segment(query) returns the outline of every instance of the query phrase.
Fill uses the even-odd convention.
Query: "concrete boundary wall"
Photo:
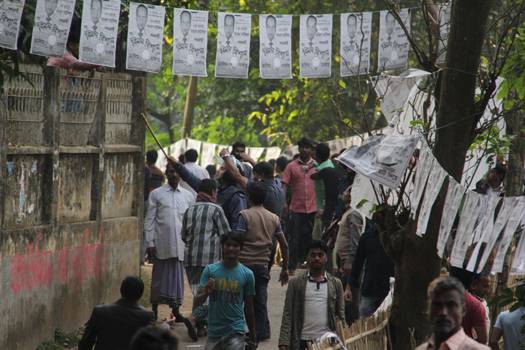
[[[44,340],[53,338],[54,329],[74,330],[87,320],[94,305],[113,301],[118,297],[121,278],[129,274],[139,274],[139,240],[143,219],[143,153],[144,129],[140,114],[144,112],[145,78],[121,74],[92,72],[72,73],[55,68],[30,65],[21,67],[23,76],[4,83],[0,96],[0,296],[0,349],[32,350]]]

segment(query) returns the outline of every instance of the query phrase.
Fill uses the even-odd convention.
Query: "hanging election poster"
[[[378,59],[378,70],[382,71],[384,70],[405,69],[408,61],[409,45],[408,38],[405,33],[402,26],[398,22],[394,13],[390,11],[380,11],[380,29],[379,36]],[[398,12],[402,22],[410,33],[410,13],[408,9],[403,9]]]
[[[450,176],[448,176],[449,182],[442,216],[440,226],[437,244],[437,254],[441,259],[443,257],[447,242],[449,238],[461,201],[466,190],[463,186]]]
[[[75,6],[75,0],[38,0],[36,4],[35,19],[32,34],[31,46],[30,53],[36,55],[62,57],[66,51],[66,47]]]
[[[416,234],[419,236],[423,236],[426,232],[428,223],[430,216],[431,210],[438,195],[440,191],[447,174],[445,170],[441,166],[437,160],[434,160],[429,176],[427,189],[424,194],[420,211],[418,217]]]
[[[439,19],[439,38],[438,40],[436,64],[444,64],[446,56],[446,50],[450,28],[451,10],[451,1],[446,3],[442,4],[438,7],[439,9],[438,17]]]
[[[368,74],[370,63],[371,32],[372,26],[372,12],[364,12],[362,13],[347,13],[341,14],[340,21],[340,54],[341,58],[340,67],[340,74],[342,77],[359,75],[364,74]]]
[[[86,0],[83,4],[79,56],[80,61],[96,65],[111,67],[115,67],[115,62],[117,35],[120,12],[120,0]]]
[[[174,8],[173,33],[174,42],[173,47],[173,75],[185,75],[203,77],[207,77],[207,49],[208,27],[208,12]]]
[[[224,13],[219,11],[218,16],[218,31],[215,76],[226,78],[247,78],[249,69],[250,34],[251,30],[251,14]]]
[[[291,58],[292,54],[291,47],[291,37],[292,15],[259,15],[259,22],[260,31],[259,36],[260,45],[259,56],[259,61],[260,77],[264,79],[288,79],[292,77],[292,63]]]
[[[332,14],[315,15],[300,15],[300,76],[306,78],[325,78],[331,76],[332,24]]]
[[[126,68],[129,70],[136,70],[156,73],[160,72],[162,64],[162,54],[165,8],[161,6],[148,5],[139,3],[130,2],[127,45]]]
[[[25,3],[25,0],[0,0],[0,47],[15,50],[17,49],[17,45],[21,19]]]
[[[419,158],[416,165],[416,170],[414,182],[414,189],[410,197],[411,213],[411,217],[415,217],[415,215],[419,206],[421,198],[427,182],[434,159],[432,151],[425,141],[423,141]]]

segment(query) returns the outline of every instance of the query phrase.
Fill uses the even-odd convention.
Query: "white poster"
[[[292,63],[291,59],[292,53],[291,48],[292,36],[291,38],[292,19],[292,15],[259,15],[259,25],[260,29],[259,38],[260,43],[259,60],[260,77],[264,79],[288,79],[292,77]]]
[[[264,152],[265,148],[263,147],[248,147],[246,150],[248,155],[254,160],[257,162],[258,162]]]
[[[342,13],[340,19],[340,54],[341,58],[340,67],[340,74],[342,77],[359,75],[364,74],[368,74],[370,65],[370,53],[372,25],[372,12],[364,12],[362,13]]]
[[[464,194],[466,189],[454,179],[449,176],[448,188],[441,220],[437,244],[437,255],[441,258],[443,258],[444,251],[451,232],[452,227]]]
[[[396,189],[400,183],[419,139],[420,138],[416,136],[390,135],[386,136],[382,135],[380,136],[372,136],[362,146],[349,149],[344,152],[337,158],[341,163],[355,171],[392,189]]]
[[[164,6],[156,6],[130,2],[127,45],[126,68],[129,70],[136,70],[156,73],[160,72],[162,64],[162,53],[165,10]]]
[[[266,150],[265,161],[268,161],[272,159],[276,159],[280,156],[281,152],[281,149],[278,147],[268,147]]]
[[[439,22],[439,34],[437,52],[436,64],[444,64],[446,57],[446,50],[450,28],[451,10],[451,2],[450,2],[439,5],[439,14],[438,12]]]
[[[300,76],[304,78],[325,78],[331,76],[331,61],[332,39],[332,14],[316,15],[300,15]]]
[[[120,0],[85,0],[83,3],[81,32],[79,54],[80,61],[91,64],[111,67],[115,67],[116,44],[120,12]]]
[[[440,191],[447,174],[445,170],[441,166],[437,160],[434,160],[430,174],[428,180],[429,185],[425,191],[420,211],[418,217],[416,234],[419,236],[423,236],[426,232],[428,223],[430,216],[431,210],[438,195]]]
[[[173,75],[187,75],[201,77],[207,77],[207,50],[208,28],[208,12],[174,8],[173,31],[173,36],[174,40],[173,49]]]
[[[420,155],[415,168],[415,172],[414,189],[410,196],[411,214],[410,216],[414,218],[418,208],[424,190],[434,161],[434,157],[430,148],[423,139]]]
[[[382,70],[405,69],[407,64],[409,49],[410,48],[408,39],[402,27],[397,20],[394,14],[390,11],[380,11],[380,29],[379,36],[378,59],[378,70],[382,71]],[[401,20],[410,34],[410,13],[408,9],[403,9],[398,12]]]
[[[378,204],[373,185],[373,181],[362,175],[358,173],[355,177],[353,184],[351,188],[351,196],[352,200],[351,207],[359,211],[362,215],[368,218],[371,218],[372,210],[374,206]]]
[[[0,47],[15,50],[17,49],[17,43],[19,34],[20,24],[25,2],[24,0],[0,0]]]
[[[212,164],[214,164],[214,159],[216,148],[216,146],[218,145],[205,142],[202,142],[202,148],[200,160],[200,165],[202,166],[206,166]]]
[[[37,0],[36,9],[33,29],[32,34],[31,48],[30,53],[36,55],[61,57],[64,55],[69,34],[71,22],[75,6],[75,0]]]
[[[505,256],[512,241],[514,234],[518,228],[522,220],[525,213],[525,197],[516,197],[512,211],[508,221],[505,227],[503,235],[498,247],[496,255],[492,269],[491,273],[498,273],[502,272]]]
[[[227,78],[247,78],[249,70],[251,21],[251,14],[224,13],[219,11],[218,16],[218,31],[216,59],[215,76]]]
[[[523,234],[522,234],[517,247],[515,253],[511,267],[510,275],[521,275],[525,274],[525,235]]]
[[[461,213],[459,224],[457,229],[453,247],[450,260],[451,265],[455,267],[463,268],[463,263],[468,249],[472,242],[473,235],[476,222],[479,216],[480,210],[484,196],[472,191],[468,191]]]

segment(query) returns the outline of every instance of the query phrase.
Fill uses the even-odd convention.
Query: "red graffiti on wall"
[[[86,228],[83,233],[82,245],[55,250],[40,251],[38,242],[43,239],[41,234],[37,234],[35,241],[27,245],[26,253],[11,257],[10,272],[10,288],[14,295],[24,291],[31,291],[37,288],[42,288],[50,285],[54,283],[62,284],[66,284],[72,280],[76,287],[80,287],[84,281],[92,279],[101,279],[108,269],[108,261],[107,246],[102,243],[87,243],[90,235],[90,230]],[[101,238],[105,235],[102,231],[100,234]]]

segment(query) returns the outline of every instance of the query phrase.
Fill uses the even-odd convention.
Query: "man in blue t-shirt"
[[[250,341],[248,345],[248,349],[256,349],[256,342],[253,297],[255,293],[255,279],[252,271],[239,262],[239,256],[243,246],[243,236],[239,233],[230,232],[222,236],[221,240],[223,257],[222,261],[214,264],[207,265],[201,276],[199,290],[194,301],[194,307],[201,306],[209,297],[208,324],[208,338],[206,350],[212,350],[216,344],[222,338],[234,334],[244,334],[247,325],[249,332]]]

